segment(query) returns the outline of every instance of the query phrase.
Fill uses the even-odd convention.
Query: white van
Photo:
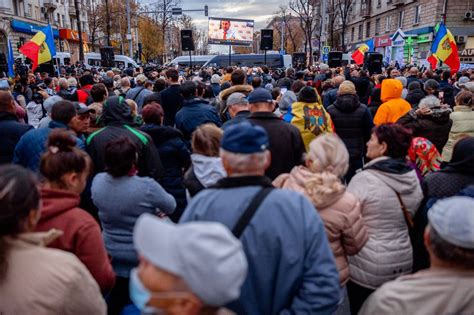
[[[115,67],[116,67],[120,69],[135,68],[139,67],[139,65],[131,58],[127,56],[123,55],[115,55],[114,58],[115,63]],[[91,69],[93,67],[101,67],[101,57],[100,53],[87,53],[85,54],[84,55],[84,63],[87,69]]]
[[[62,65],[60,66],[67,65],[71,65],[71,54],[68,52],[57,52],[55,57],[56,65]]]
[[[187,56],[181,56],[177,57],[165,65],[166,66],[178,66],[179,70],[190,66],[190,59],[189,55]],[[191,58],[193,66],[202,66],[208,61],[216,55],[192,55]]]

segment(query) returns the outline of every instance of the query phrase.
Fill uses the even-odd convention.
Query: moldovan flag
[[[371,39],[370,40],[363,44],[356,50],[354,52],[351,57],[355,62],[355,63],[359,65],[363,64],[364,60],[364,56],[365,52],[372,51],[374,50],[374,41],[375,40]]]
[[[50,61],[56,54],[56,50],[54,40],[53,33],[51,25],[49,25],[37,32],[33,38],[19,49],[21,53],[33,61],[32,70],[36,69],[38,65]]]
[[[441,23],[436,34],[436,36],[432,44],[431,49],[432,54],[429,58],[435,54],[435,57],[443,62],[451,68],[451,72],[453,73],[458,71],[460,67],[460,60],[458,51],[456,43],[452,34],[446,27],[444,23]],[[430,63],[431,63],[432,59],[429,59]]]

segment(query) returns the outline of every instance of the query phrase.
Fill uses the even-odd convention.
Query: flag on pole
[[[433,68],[436,68],[437,61],[440,60],[450,67],[452,73],[457,72],[460,67],[460,60],[458,51],[456,43],[454,37],[450,31],[446,27],[442,21],[439,26],[434,40],[431,47],[431,55],[427,59],[431,64]]]
[[[49,25],[37,32],[33,38],[19,49],[21,53],[33,61],[32,70],[36,69],[38,65],[50,61],[56,54],[56,50],[55,46],[53,33],[51,25]]]
[[[354,52],[351,57],[355,62],[355,63],[359,65],[363,64],[364,60],[364,56],[365,52],[372,51],[374,50],[374,39],[370,39],[365,43],[358,47],[358,49],[354,51]]]
[[[8,67],[8,77],[13,78],[15,74],[14,73],[14,60],[13,51],[10,39],[8,39],[8,61],[7,59]]]

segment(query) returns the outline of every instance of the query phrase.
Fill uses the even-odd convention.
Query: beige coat
[[[414,274],[401,277],[385,284],[369,297],[358,314],[361,315],[378,315],[382,314],[387,315],[415,314],[420,315],[449,314],[474,314],[474,271],[460,271],[445,269],[427,269]]]
[[[368,234],[361,215],[361,209],[359,201],[350,193],[345,191],[345,187],[341,183],[334,175],[328,173],[318,174],[313,173],[303,166],[298,166],[293,168],[289,174],[283,174],[276,178],[273,183],[275,187],[293,190],[304,194],[309,197],[322,219],[324,223],[325,228],[340,276],[340,280],[341,286],[345,285],[349,279],[350,273],[346,255],[357,255],[368,239]]]
[[[8,253],[8,267],[5,279],[0,281],[0,313],[5,315],[18,314],[52,315],[79,314],[95,315],[106,314],[106,306],[98,286],[85,266],[81,263],[77,257],[70,253],[55,249],[42,247],[52,240],[52,232],[20,234],[17,238],[6,237],[5,240],[11,245]]]
[[[453,122],[449,135],[449,138],[444,148],[442,153],[442,157],[443,161],[448,162],[451,160],[452,155],[452,151],[456,142],[465,136],[474,136],[474,112],[472,107],[468,106],[454,106],[454,112],[450,114],[450,118]]]

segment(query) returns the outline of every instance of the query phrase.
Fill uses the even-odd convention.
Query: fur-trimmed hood
[[[250,85],[234,85],[236,86],[231,86],[231,87],[220,92],[219,97],[220,100],[224,100],[224,101],[232,94],[236,92],[239,92],[244,94],[247,96],[253,91],[253,87]]]

